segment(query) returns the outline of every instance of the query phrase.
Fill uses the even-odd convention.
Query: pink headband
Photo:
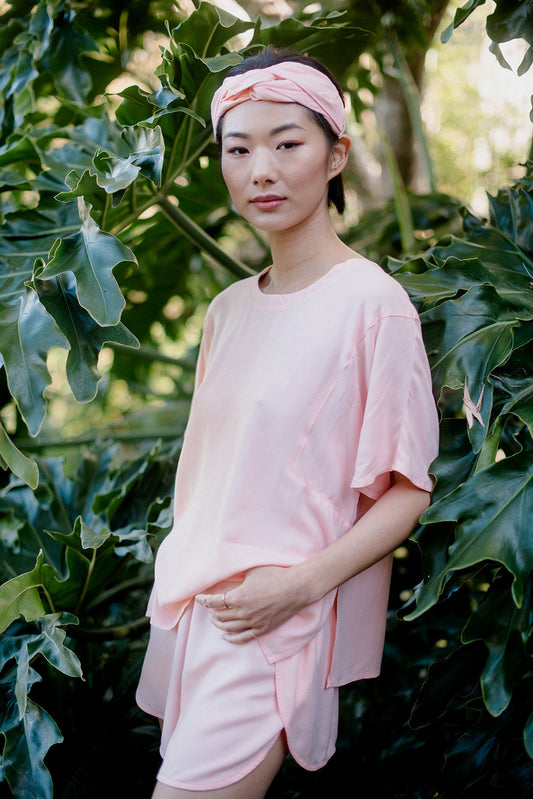
[[[227,77],[214,95],[211,106],[212,123],[215,134],[220,119],[228,110],[247,100],[262,100],[286,103],[297,103],[323,115],[334,132],[339,136],[345,129],[345,112],[342,100],[335,86],[327,76],[315,68],[298,62],[285,61],[266,68],[250,70],[240,75]]]

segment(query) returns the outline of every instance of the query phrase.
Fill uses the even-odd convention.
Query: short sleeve
[[[210,347],[213,336],[213,326],[212,317],[208,308],[204,322],[203,330],[200,345],[196,368],[195,383],[195,391],[198,389],[204,377],[206,369]]]
[[[376,500],[390,487],[391,473],[397,470],[419,488],[431,491],[434,484],[427,471],[438,453],[438,416],[432,391],[430,371],[420,329],[420,323],[417,317],[391,315],[379,320],[367,333],[362,343],[363,351],[360,361],[365,385],[365,403],[357,450],[352,487]]]

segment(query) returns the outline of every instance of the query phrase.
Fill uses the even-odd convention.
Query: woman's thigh
[[[263,799],[268,789],[286,757],[288,750],[284,732],[282,731],[279,737],[262,762],[249,774],[238,782],[223,788],[207,791],[191,791],[172,787],[158,781],[151,799],[200,799],[204,796],[208,799]]]

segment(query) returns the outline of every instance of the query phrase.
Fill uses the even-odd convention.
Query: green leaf
[[[50,516],[51,495],[49,489],[41,483],[34,492],[18,478],[11,475],[10,482],[0,493],[0,514],[2,534],[0,538],[0,581],[5,581],[33,569],[36,561],[36,552],[43,551],[45,560],[59,569],[62,563],[62,553],[57,545],[47,534],[43,533],[43,527]],[[39,463],[41,482],[43,478],[43,465],[41,460]],[[45,464],[44,473],[49,471]]]
[[[453,22],[445,29],[441,35],[441,40],[444,44],[451,38],[453,31],[463,23],[475,10],[477,8],[485,3],[485,0],[468,0],[467,4],[456,10]]]
[[[37,435],[41,426],[46,408],[43,392],[50,382],[50,378],[46,363],[47,355],[52,347],[60,347],[68,349],[68,343],[52,318],[46,311],[33,290],[24,289],[23,293],[15,290],[0,306],[0,328],[1,352],[5,366],[9,388],[32,435]],[[10,293],[9,279],[14,274],[6,271],[2,293],[6,298]]]
[[[80,224],[79,215],[75,202],[68,205],[56,202],[53,198],[43,196],[37,208],[29,210],[21,209],[14,213],[7,215],[1,229],[2,235],[0,242],[0,254],[9,264],[27,267],[30,276],[35,259],[45,257],[56,239],[78,232]],[[59,183],[55,182],[48,187],[55,193],[59,188]],[[20,279],[20,288],[27,277]],[[64,188],[62,180],[60,186]],[[31,186],[35,186],[34,180]]]
[[[40,164],[40,157],[35,145],[28,136],[24,135],[22,137],[10,141],[0,148],[0,167],[11,167],[17,164],[27,165]]]
[[[533,261],[528,257],[527,252],[510,236],[516,232],[528,229],[533,220],[522,214],[522,203],[518,203],[519,208],[511,208],[507,205],[505,216],[498,209],[497,216],[499,224],[503,223],[503,230],[486,225],[463,209],[463,224],[466,239],[461,239],[451,236],[438,244],[430,252],[431,256],[441,263],[445,262],[448,257],[453,256],[464,260],[476,258],[490,271],[491,281],[502,296],[506,296],[520,307],[524,304],[533,308],[531,285],[531,278],[533,271]],[[528,244],[528,238],[525,232],[520,234],[521,244]],[[518,209],[521,215],[515,220],[511,221],[508,217],[515,215]],[[502,194],[498,194],[500,210],[504,201]]]
[[[50,37],[50,44],[47,52],[43,54],[41,65],[50,71],[60,95],[66,97],[72,101],[81,104],[85,102],[92,86],[92,81],[88,72],[81,65],[80,60],[81,54],[99,50],[98,45],[87,32],[78,27],[75,22],[75,12],[64,9],[54,18],[54,28]]]
[[[504,459],[477,473],[450,494],[434,503],[422,516],[421,522],[426,525],[455,522],[455,540],[449,551],[449,556],[441,570],[421,587],[417,595],[417,610],[409,616],[415,618],[434,604],[453,573],[487,561],[495,561],[502,564],[513,575],[512,594],[518,608],[522,602],[526,581],[533,566],[533,551],[530,540],[531,504],[533,500],[533,444],[529,438],[520,453]]]
[[[175,41],[184,41],[197,52],[200,58],[205,58],[216,56],[224,45],[232,38],[253,28],[256,23],[239,19],[221,8],[207,2],[201,2],[198,9],[172,31],[172,36]]]
[[[533,292],[531,292],[531,281],[525,261],[524,253],[516,248],[500,247],[496,241],[492,247],[469,244],[452,239],[447,247],[440,245],[432,251],[432,256],[441,262],[437,268],[433,267],[420,274],[414,274],[403,270],[395,275],[408,292],[412,293],[413,301],[423,310],[472,287],[486,285],[492,286],[500,298],[520,308],[526,308],[533,312]]]
[[[116,112],[117,121],[122,125],[132,126],[142,122],[152,124],[166,115],[181,114],[188,116],[205,125],[204,118],[183,104],[184,94],[173,89],[161,88],[152,93],[148,93],[137,86],[130,86],[118,94],[123,100]],[[155,73],[161,75],[160,68]]]
[[[95,397],[101,376],[97,368],[98,356],[105,343],[114,343],[137,348],[140,343],[121,322],[113,326],[99,326],[90,314],[79,305],[74,277],[71,273],[66,272],[58,277],[44,281],[38,278],[34,280],[33,285],[43,305],[54,319],[68,340],[70,345],[66,367],[68,380],[74,395],[78,402],[88,402]]]
[[[51,799],[53,790],[50,775],[44,763],[44,759],[51,746],[62,741],[62,735],[49,714],[29,697],[32,686],[41,678],[31,665],[40,654],[57,670],[70,677],[81,677],[82,673],[78,658],[65,644],[65,632],[62,625],[77,623],[77,619],[69,614],[52,614],[43,617],[31,628],[15,624],[0,639],[0,705],[3,711],[0,717],[0,731],[5,739],[2,758],[4,774],[14,795],[23,799]]]
[[[135,128],[127,127],[121,133],[121,137],[130,149],[131,153],[129,157],[134,165],[139,168],[141,174],[159,186],[161,182],[161,174],[163,165],[164,143],[161,128],[157,126],[153,128],[139,126]]]
[[[97,186],[103,189],[108,194],[121,194],[123,190],[132,184],[139,175],[143,175],[158,185],[161,183],[164,144],[160,127],[150,128],[142,127],[122,129],[119,137],[111,137],[109,129],[104,126],[104,135],[98,137],[104,140],[104,146],[99,146],[78,133],[75,138],[79,138],[85,150],[90,150],[92,146],[97,146],[93,153],[91,165],[80,175],[73,169],[66,177],[66,181],[71,188],[71,192],[61,192],[55,197],[61,201],[67,201],[75,196],[84,196],[88,200],[83,188],[84,184],[89,183],[88,178],[94,178]],[[101,130],[95,131],[95,127],[102,128],[99,120],[91,120],[91,125],[81,126],[91,133],[97,132],[101,134]],[[86,157],[82,150],[80,162],[83,167],[86,163]]]
[[[128,262],[136,264],[135,256],[130,249],[113,236],[102,232],[90,216],[90,209],[80,197],[79,204],[82,226],[79,234],[55,242],[45,267],[35,275],[42,280],[53,278],[65,272],[73,272],[76,279],[78,301],[101,326],[116,325],[119,321],[125,302],[117,282],[113,275],[113,270],[119,263]]]
[[[6,98],[15,100],[12,106],[14,112],[9,126],[4,117],[4,126],[6,133],[10,132],[9,128],[15,129],[19,127],[23,120],[23,115],[17,112],[17,98],[24,94],[38,75],[37,63],[42,53],[46,51],[49,45],[49,39],[53,24],[45,3],[41,2],[37,7],[28,24],[26,29],[15,35],[10,48],[2,56],[3,76],[2,82]],[[18,29],[15,23],[12,27],[13,34]]]
[[[433,502],[449,494],[461,484],[467,480],[474,466],[475,456],[468,439],[466,422],[462,419],[452,418],[443,418],[440,423],[440,443],[438,456],[431,465],[431,473],[435,476],[437,481],[432,496]]]
[[[528,428],[531,436],[533,436],[533,385],[530,378],[512,378],[508,376],[500,377],[501,386],[512,396],[503,406],[501,410],[501,415],[508,414],[516,415]]]
[[[521,609],[517,609],[505,585],[500,585],[505,581],[501,580],[495,582],[484,599],[475,607],[464,628],[461,636],[464,643],[483,641],[487,647],[489,653],[481,679],[482,690],[486,707],[493,716],[498,716],[504,711],[511,701],[513,689],[518,683],[522,674],[527,667],[522,637],[529,625],[528,613]]]
[[[74,615],[67,613],[55,613],[44,615],[38,619],[34,625],[14,625],[3,638],[0,648],[0,670],[6,666],[11,659],[16,659],[19,675],[16,682],[24,684],[24,688],[32,682],[30,674],[30,665],[38,654],[43,656],[52,667],[70,677],[82,677],[82,671],[80,662],[74,652],[65,645],[66,632],[63,628],[68,625],[77,624],[78,620]],[[19,704],[20,719],[25,711],[26,690],[24,696]],[[24,629],[25,634],[19,635],[20,629]],[[24,662],[21,667],[21,655],[22,651]]]
[[[47,712],[28,698],[26,711],[21,722],[17,722],[16,713],[17,706],[11,690],[0,681],[0,701],[5,710],[5,715],[0,729],[5,739],[2,758],[3,771],[14,796],[18,799],[52,799],[53,789],[50,774],[44,762],[45,757],[52,746],[62,742],[63,738],[56,724]]]
[[[506,361],[513,349],[513,330],[519,325],[518,311],[502,300],[492,286],[481,285],[470,289],[460,298],[443,302],[432,309],[421,314],[424,338],[430,359],[434,383],[438,391],[444,386],[461,389],[466,379],[470,395],[476,401],[492,370]]]
[[[254,37],[245,50],[257,49],[257,45],[272,45],[276,47],[292,49],[312,55],[327,64],[335,75],[343,74],[347,66],[347,53],[352,64],[368,45],[371,31],[351,24],[349,14],[346,18],[336,16],[317,19],[310,22],[304,22],[292,16],[282,20],[279,24],[262,28],[257,24],[254,33]],[[366,22],[370,27],[375,25],[376,21],[372,22],[367,17]]]
[[[436,719],[441,718],[457,696],[467,697],[474,692],[476,684],[476,673],[477,667],[476,648],[472,646],[460,646],[442,660],[437,660],[430,665],[428,673],[416,702],[411,713],[410,724],[416,728],[425,726]]]
[[[513,240],[519,248],[531,257],[533,253],[533,193],[526,189],[525,185],[519,183],[516,187],[500,190],[496,196],[488,195],[491,219],[491,223],[496,226],[508,237]],[[531,282],[533,275],[526,267],[525,272],[530,281],[528,288],[531,292]]]
[[[38,486],[39,474],[37,465],[34,461],[23,454],[12,442],[3,425],[0,420],[0,464],[4,463],[7,468],[22,479],[28,486],[34,489]]]
[[[464,260],[450,255],[441,267],[428,269],[420,274],[403,271],[395,273],[395,277],[398,281],[408,292],[412,300],[420,311],[427,310],[446,299],[452,298],[474,286],[488,285],[492,284],[492,275],[476,257]]]
[[[17,576],[0,586],[0,632],[4,632],[9,626],[14,621],[21,615],[29,622],[37,619],[47,612],[41,596],[41,589],[43,585],[43,552],[38,555],[34,570]]]
[[[100,593],[103,588],[109,584],[117,570],[119,560],[114,550],[118,539],[108,533],[91,530],[79,516],[71,533],[67,535],[49,531],[54,538],[65,546],[65,561],[64,574],[59,576],[50,572],[47,575],[46,587],[56,607],[60,607],[78,614],[86,602]]]
[[[171,523],[171,504],[169,494],[172,490],[169,478],[173,471],[172,466],[175,462],[176,456],[174,451],[167,452],[158,441],[140,457],[127,461],[108,473],[107,478],[94,497],[93,508],[96,513],[104,514],[114,533],[125,546],[123,551],[134,552],[137,558],[148,563],[154,558],[147,541],[147,534],[152,535],[167,531]]]
[[[97,550],[110,539],[110,533],[106,532],[96,532],[84,522],[82,518],[78,517],[75,527],[75,533],[77,529],[83,550],[90,549]]]
[[[496,4],[496,8],[487,18],[487,32],[501,55],[498,44],[516,39],[522,39],[529,43],[530,47],[526,53],[518,70],[518,75],[524,74],[532,63],[533,55],[533,26],[531,22],[533,15],[533,0],[515,0],[515,2],[501,2]],[[492,46],[490,51],[494,52]]]
[[[93,210],[105,207],[105,199],[106,195],[99,183],[94,169],[87,169],[80,175],[74,169],[65,176],[65,182],[70,189],[69,191],[61,191],[56,194],[56,200],[67,204],[75,198],[82,198],[87,206],[91,206]],[[117,183],[114,188],[115,193],[113,197],[113,204],[118,205],[124,193],[123,187],[120,190]],[[79,231],[79,222],[76,230]]]

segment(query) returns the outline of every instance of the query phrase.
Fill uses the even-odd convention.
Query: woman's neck
[[[271,234],[270,241],[273,263],[263,282],[262,289],[268,293],[288,293],[303,289],[323,276],[335,265],[354,256],[355,252],[342,242],[334,231],[327,211],[327,220],[319,220],[314,218],[307,224],[294,229],[280,231]]]

